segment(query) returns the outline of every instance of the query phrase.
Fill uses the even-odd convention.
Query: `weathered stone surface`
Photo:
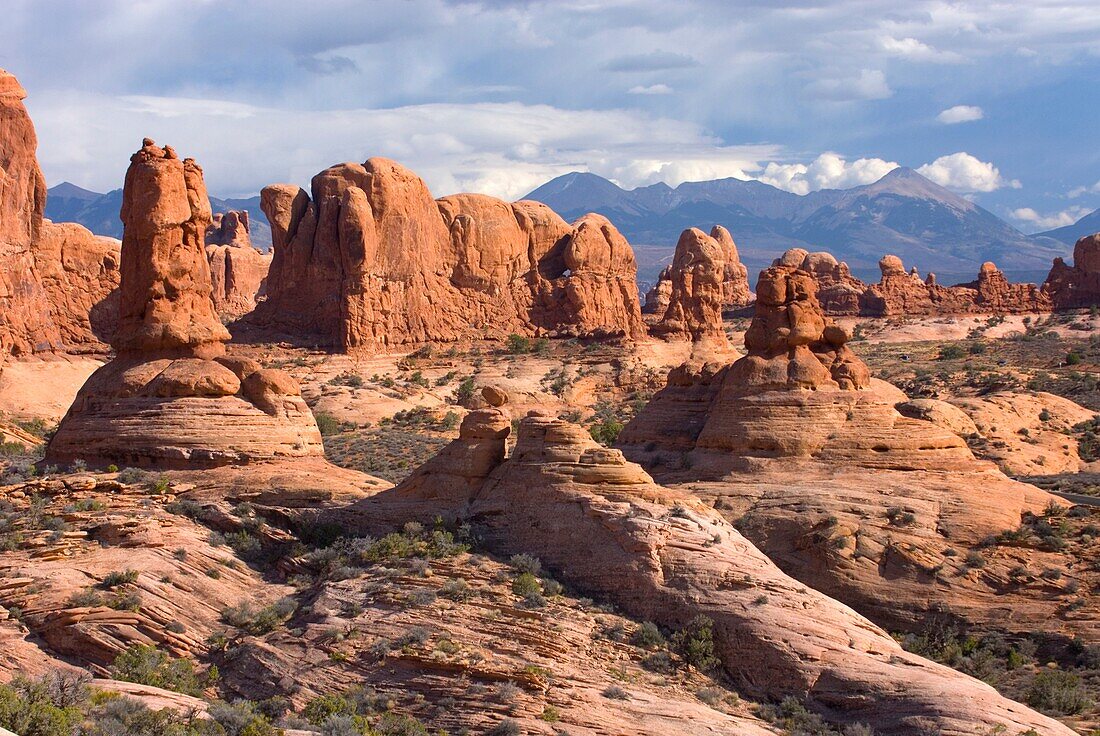
[[[114,326],[111,293],[118,284],[118,242],[95,236],[80,226],[69,224],[54,225],[43,218],[47,187],[36,159],[37,141],[34,128],[22,101],[27,95],[15,77],[0,68],[0,355],[26,356],[33,353],[102,348]]]
[[[246,210],[214,214],[205,236],[206,253],[211,273],[212,296],[217,313],[223,321],[230,322],[250,312],[255,308],[258,297],[263,294],[264,285],[271,262],[271,256],[256,249],[251,245],[248,214]]]
[[[1056,258],[1043,286],[1043,291],[1050,299],[1055,309],[1069,309],[1089,306],[1100,303],[1100,232],[1080,239],[1074,245],[1073,266],[1069,266],[1060,258]]]
[[[652,333],[666,338],[707,339],[725,340],[722,317],[725,298],[724,283],[726,268],[726,253],[719,241],[695,228],[689,228],[682,233],[676,247],[673,261],[669,268],[670,287],[667,306],[660,318],[651,328]]]
[[[112,343],[120,353],[171,350],[193,351],[201,347],[221,354],[221,344],[230,337],[215,313],[211,297],[210,274],[203,244],[204,235],[211,220],[210,206],[200,168],[192,159],[180,160],[171,147],[160,148],[147,138],[141,149],[131,157],[131,165],[127,171],[121,217],[124,224],[121,271],[124,287],[121,291],[119,324]]]
[[[408,343],[518,334],[637,338],[645,334],[635,284],[636,266],[630,246],[606,219],[590,215],[571,226],[542,204],[523,202],[510,204],[482,195],[455,195],[435,201],[421,179],[395,162],[375,157],[362,164],[348,163],[330,167],[313,178],[311,195],[295,187],[276,185],[265,189],[261,201],[273,229],[274,254],[267,286],[267,298],[257,309],[254,320],[259,326],[292,335],[305,335],[346,350],[375,349]]]
[[[180,161],[171,148],[160,149],[147,139],[132,159],[123,194],[122,218],[124,223],[119,325],[114,341],[119,356],[95,372],[84,384],[47,448],[47,462],[68,464],[78,458],[95,465],[182,468],[237,464],[279,457],[318,455],[323,451],[318,428],[292,377],[273,370],[261,370],[254,361],[224,358],[224,343],[230,335],[217,319],[211,295],[211,278],[202,239],[211,215],[200,168],[192,160]]]
[[[699,331],[691,328],[691,323],[699,323],[700,315],[690,316],[701,309],[700,301],[710,301],[711,283],[716,278],[719,282],[718,314],[725,309],[738,309],[751,304],[754,296],[749,286],[747,269],[740,261],[736,245],[727,229],[715,224],[708,237],[698,229],[690,228],[682,233],[674,255],[673,263],[662,270],[656,283],[646,294],[644,312],[656,315],[659,322],[650,329],[661,336],[689,336]],[[711,270],[717,270],[717,276],[711,276]],[[672,305],[674,300],[681,303],[677,306]]]
[[[1045,285],[1042,290],[1034,284],[1011,283],[991,261],[983,264],[975,281],[951,286],[940,285],[932,273],[923,281],[915,269],[907,272],[901,259],[893,255],[884,256],[880,261],[881,278],[878,284],[867,284],[852,276],[846,264],[825,253],[807,253],[801,249],[792,249],[774,262],[797,266],[812,274],[818,285],[819,301],[827,314],[838,316],[870,316],[945,315],[979,313],[1022,313],[1050,311],[1052,304]]]
[[[1000,696],[986,684],[903,651],[889,635],[851,610],[787,577],[714,510],[687,494],[657,486],[640,467],[625,460],[620,452],[598,446],[584,429],[555,418],[532,414],[520,421],[518,438],[511,456],[506,457],[508,423],[498,410],[483,410],[467,417],[461,437],[398,486],[332,514],[344,527],[374,534],[408,518],[428,522],[438,517],[477,526],[487,547],[502,555],[522,553],[538,557],[556,577],[578,590],[606,599],[633,616],[675,628],[702,614],[713,619],[716,651],[737,690],[753,697],[779,698],[791,695],[839,722],[865,722],[880,732],[904,735],[930,732],[966,736],[1004,724],[1015,731],[1033,727],[1045,733],[1070,735],[1071,729]]]
[[[1058,602],[1042,591],[1003,587],[999,582],[1017,562],[1008,556],[989,561],[981,575],[962,562],[965,549],[983,555],[987,538],[1020,525],[1024,512],[1040,513],[1057,498],[1006,477],[991,463],[976,459],[958,433],[932,422],[904,417],[894,407],[907,399],[896,387],[869,378],[866,366],[843,345],[843,334],[827,322],[815,299],[812,273],[780,264],[761,274],[755,318],[746,335],[748,354],[731,365],[687,366],[671,373],[667,384],[619,435],[618,444],[628,458],[642,463],[660,482],[679,486],[715,505],[787,573],[850,605],[884,626],[918,630],[934,610],[955,615],[975,629],[1018,633],[1042,631],[1065,637],[1096,638],[1094,604],[1084,604],[1090,612],[1063,617]],[[951,586],[929,585],[941,569],[950,569]]]

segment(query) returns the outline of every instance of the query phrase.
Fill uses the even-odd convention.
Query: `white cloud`
[[[1067,195],[1069,198],[1074,199],[1086,194],[1096,193],[1100,193],[1100,181],[1098,181],[1090,187],[1084,186],[1077,187],[1069,191]]]
[[[69,92],[36,96],[31,110],[38,127],[40,160],[51,185],[66,179],[100,192],[119,187],[130,156],[145,135],[174,146],[181,156],[192,156],[204,167],[209,191],[220,196],[250,195],[266,184],[283,181],[306,185],[316,172],[337,162],[384,156],[395,159],[423,177],[437,197],[459,191],[483,192],[512,200],[550,179],[571,170],[588,170],[632,187],[664,180],[674,185],[686,180],[734,176],[746,179],[761,163],[786,153],[776,145],[729,146],[694,123],[651,116],[628,110],[574,110],[518,103],[437,103],[381,109],[307,110],[253,106],[243,103],[161,97],[117,97]]]
[[[1015,220],[1033,225],[1040,230],[1047,230],[1074,224],[1082,217],[1091,211],[1086,207],[1074,206],[1065,210],[1048,215],[1040,215],[1035,209],[1026,207],[1010,210],[1010,216]]]
[[[936,119],[940,122],[946,124],[955,124],[980,120],[984,118],[984,112],[980,106],[958,105],[945,109],[938,114]]]
[[[820,155],[811,164],[782,164],[774,162],[768,163],[761,175],[757,177],[760,181],[797,194],[804,194],[826,188],[845,188],[872,183],[900,165],[895,162],[890,162],[877,158],[862,158],[849,163],[836,153],[825,153]]]
[[[628,90],[629,94],[642,95],[665,95],[670,94],[674,91],[671,87],[665,84],[655,84],[646,86],[639,85],[633,87]]]
[[[889,55],[916,61],[923,61],[937,63],[957,63],[965,61],[965,57],[958,53],[951,51],[942,51],[912,37],[898,39],[891,36],[879,38],[879,48]]]
[[[919,167],[917,171],[928,179],[949,189],[965,193],[991,192],[1004,187],[1021,188],[1021,183],[1016,180],[1007,180],[1001,176],[999,169],[991,163],[983,162],[966,152],[958,152],[950,155],[941,156],[931,163]]]
[[[893,91],[887,83],[885,75],[881,70],[862,69],[857,76],[847,76],[823,78],[810,83],[806,88],[808,93],[815,98],[836,102],[885,99],[893,96]]]

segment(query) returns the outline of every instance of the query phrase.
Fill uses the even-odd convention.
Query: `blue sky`
[[[513,199],[555,175],[579,169],[604,175],[626,186],[732,176],[757,178],[795,192],[872,182],[895,165],[911,166],[1030,232],[1071,222],[1100,203],[1100,12],[1095,1],[972,2],[633,0],[453,2],[447,0],[327,1],[102,0],[98,2],[7,0],[0,35],[0,64],[22,80],[40,137],[40,159],[51,184],[67,179],[98,191],[119,187],[129,156],[146,134],[200,160],[212,192],[222,196],[248,195],[277,180],[303,183],[328,164],[383,154],[420,172],[436,195],[478,190]]]

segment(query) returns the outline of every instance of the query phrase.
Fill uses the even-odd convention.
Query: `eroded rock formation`
[[[794,696],[837,722],[868,722],[877,732],[895,734],[975,734],[1002,724],[1016,731],[1034,727],[1047,734],[1071,734],[1066,727],[1003,698],[987,685],[903,651],[888,634],[849,609],[787,577],[712,508],[689,495],[657,486],[639,466],[626,461],[619,451],[598,446],[582,428],[535,412],[520,421],[515,449],[506,457],[510,418],[503,408],[472,411],[463,421],[460,437],[396,488],[364,500],[334,515],[346,528],[375,533],[401,520],[443,518],[475,525],[489,549],[504,555],[523,553],[538,557],[556,576],[578,590],[608,600],[632,616],[679,628],[701,613],[713,619],[716,652],[739,691],[755,697]]]
[[[819,300],[826,313],[836,316],[919,316],[982,313],[1030,313],[1051,311],[1052,303],[1045,290],[1033,284],[1009,282],[1003,273],[991,262],[982,263],[977,280],[952,286],[940,285],[932,272],[922,281],[915,268],[907,272],[902,261],[895,255],[886,255],[879,262],[881,277],[877,284],[867,284],[851,275],[847,265],[827,253],[808,253],[801,249],[791,249],[774,262],[798,267],[813,275],[818,284]]]
[[[482,195],[457,195],[434,201],[421,178],[392,161],[375,157],[362,164],[344,163],[315,175],[311,193],[285,184],[264,188],[261,204],[272,226],[274,255],[267,284],[267,298],[257,309],[255,321],[262,326],[288,333],[309,334],[319,341],[347,350],[370,349],[421,341],[449,341],[474,337],[502,337],[511,334],[638,338],[644,334],[636,285],[636,266],[630,245],[605,218],[589,214],[570,226],[544,205],[532,202],[507,203]]]
[[[702,315],[697,313],[713,311],[701,303],[713,301],[713,282],[718,281],[718,312],[727,309],[739,309],[752,303],[753,295],[749,286],[747,269],[740,261],[736,245],[727,229],[716,224],[708,236],[696,228],[689,228],[682,233],[677,245],[672,264],[662,270],[655,285],[646,293],[644,312],[658,316],[659,323],[652,329],[658,334],[673,336],[691,336],[699,331],[691,326],[702,324]]]
[[[668,338],[683,338],[695,340],[712,339],[725,340],[725,335],[722,322],[722,313],[730,287],[726,283],[727,274],[742,265],[738,262],[727,268],[728,251],[733,242],[723,230],[728,240],[723,242],[695,228],[689,228],[682,233],[677,244],[672,264],[666,270],[669,284],[666,291],[660,282],[647,296],[647,304],[665,302],[664,309],[658,313],[660,319],[650,328],[654,334]],[[667,300],[662,296],[667,290]]]
[[[746,336],[747,355],[731,364],[685,365],[669,373],[668,383],[618,436],[626,457],[641,463],[663,484],[683,487],[714,504],[787,573],[850,605],[882,625],[919,630],[931,612],[949,613],[975,627],[1015,632],[1041,631],[1066,637],[1096,638],[1093,613],[1066,615],[1058,602],[1042,591],[1007,590],[997,582],[1020,560],[986,551],[986,539],[1020,526],[1025,512],[1038,514],[1057,499],[1029,485],[1009,480],[991,463],[976,459],[958,434],[940,423],[901,416],[894,406],[907,400],[899,389],[870,377],[867,367],[845,345],[845,333],[821,313],[811,273],[792,265],[776,265],[761,273],[755,316]],[[982,575],[958,551],[968,549],[982,558]],[[951,586],[930,585],[940,575],[950,576]],[[1085,598],[1083,607],[1094,612],[1098,605]]]
[[[225,213],[215,213],[205,235],[206,253],[211,272],[212,296],[217,313],[224,322],[232,321],[252,311],[262,293],[271,258],[253,247],[250,238],[248,211],[230,211]]]
[[[1074,245],[1073,265],[1069,266],[1060,258],[1056,258],[1043,286],[1043,291],[1050,299],[1055,309],[1068,309],[1084,307],[1100,304],[1100,232],[1080,239]]]
[[[212,217],[200,167],[191,159],[180,160],[170,147],[160,148],[147,138],[127,171],[121,216],[124,224],[118,327],[112,340],[118,357],[94,373],[81,389],[47,449],[47,462],[68,464],[77,458],[96,465],[171,467],[199,467],[241,463],[267,458],[321,454],[320,434],[294,380],[286,373],[262,368],[253,361],[226,357],[224,344],[230,336],[217,317],[211,297],[211,279],[202,240]]]
[[[19,356],[70,349],[101,348],[113,327],[113,307],[108,297],[118,284],[118,243],[112,239],[97,237],[78,224],[54,224],[43,218],[46,196],[46,184],[36,158],[37,141],[34,127],[22,102],[27,93],[13,76],[0,68],[0,355]]]

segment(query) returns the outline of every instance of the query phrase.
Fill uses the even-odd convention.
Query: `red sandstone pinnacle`
[[[1055,309],[1071,309],[1100,304],[1100,233],[1079,238],[1074,247],[1073,266],[1069,266],[1060,258],[1056,258],[1045,282],[1042,287],[1043,293],[1050,297]]]
[[[94,373],[81,389],[46,450],[49,463],[69,464],[79,459],[96,466],[113,465],[164,468],[197,468],[323,454],[320,432],[293,378],[279,370],[262,370],[254,361],[224,357],[224,343],[230,335],[217,318],[211,293],[211,278],[203,239],[212,218],[200,167],[191,159],[181,161],[170,147],[160,148],[148,139],[132,158],[124,187],[121,217],[124,223],[120,320],[114,343],[120,354]],[[238,251],[238,246],[219,246]]]
[[[818,286],[819,301],[828,315],[890,316],[897,315],[947,315],[977,313],[1013,313],[1049,311],[1053,306],[1046,286],[1041,290],[1033,284],[1010,283],[992,261],[982,264],[976,281],[951,286],[940,286],[932,273],[923,281],[915,268],[907,272],[901,259],[893,255],[885,255],[880,261],[881,278],[879,283],[869,285],[851,276],[847,266],[826,253],[807,254],[803,249],[791,249],[774,262],[797,266],[812,274]]]
[[[203,240],[212,217],[200,167],[192,159],[180,160],[171,147],[160,148],[146,138],[143,147],[133,155],[126,176],[121,213],[124,228],[119,326],[112,343],[121,352],[151,352],[176,350],[185,353],[213,355],[222,353],[229,334],[219,320],[211,300],[211,280]]]
[[[22,102],[27,93],[13,76],[0,68],[0,258],[0,356],[18,356],[63,350],[72,346],[99,346],[113,329],[113,307],[107,297],[118,284],[118,245],[113,239],[95,237],[83,227],[72,224],[55,224],[43,219],[46,196],[46,184],[36,158],[37,141],[34,126]]]
[[[700,306],[692,294],[698,281],[701,293],[711,291],[710,285],[703,287],[703,283],[711,280],[709,276],[702,276],[702,272],[715,268],[719,271],[717,278],[720,283],[718,310],[742,308],[752,302],[753,294],[749,287],[747,268],[740,261],[736,245],[727,229],[715,224],[708,236],[692,227],[681,234],[672,263],[661,271],[656,284],[646,293],[644,312],[657,315],[659,322],[652,328],[655,334],[672,337],[685,337],[714,331],[712,317],[706,318],[710,326],[702,326],[701,315],[684,319]],[[680,306],[671,307],[675,288]],[[684,307],[690,303],[695,303],[695,307]],[[687,275],[688,269],[696,273]]]

